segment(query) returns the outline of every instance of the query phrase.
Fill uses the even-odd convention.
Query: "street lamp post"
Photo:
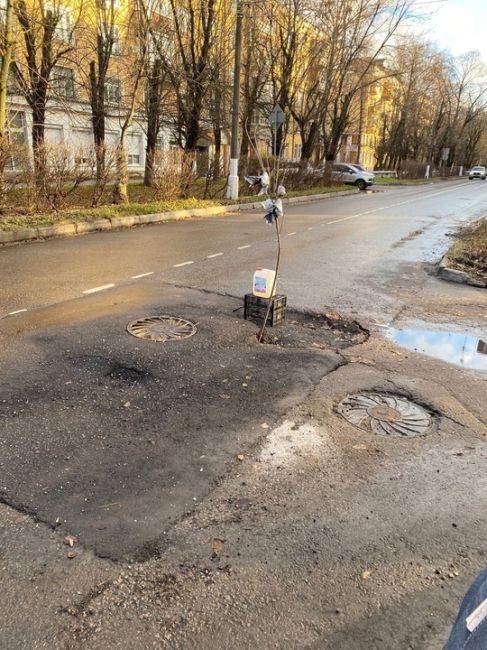
[[[236,17],[235,50],[233,86],[232,119],[231,142],[228,185],[227,188],[227,198],[234,200],[238,199],[239,193],[238,159],[239,155],[239,115],[240,93],[240,78],[242,39],[243,7],[243,0],[236,0]]]

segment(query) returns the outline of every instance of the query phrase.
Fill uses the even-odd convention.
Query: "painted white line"
[[[454,191],[458,189],[458,186],[448,189],[433,193],[427,194],[422,193],[414,198],[409,199],[405,201],[399,202],[382,207],[362,212],[357,214],[327,222],[328,223],[320,225],[329,225],[371,214],[383,211],[391,208],[409,204],[416,201],[426,199]]]
[[[93,288],[83,291],[83,294],[91,294],[105,290],[115,287],[115,284],[106,284],[108,285],[104,285]]]
[[[143,273],[138,275],[132,276],[131,275],[131,279],[138,279],[150,276],[151,275],[155,273],[153,272],[146,272],[148,273]]]
[[[215,254],[209,255],[207,257],[208,259],[212,259],[223,255],[223,252],[220,252]]]
[[[327,222],[326,226],[327,225],[338,223],[342,221],[346,221],[347,220],[356,218],[366,213],[360,213],[358,214],[342,218],[328,222]]]
[[[27,310],[25,307],[24,309],[20,309],[15,311],[13,311],[7,314],[8,315],[10,316],[25,312],[27,312]]]
[[[314,229],[312,227],[308,227],[308,231],[310,231]]]
[[[188,265],[190,265],[194,263],[194,261],[187,261],[185,262],[173,265],[174,268],[178,268],[181,267]]]
[[[287,236],[291,236],[296,235],[296,232],[290,232],[292,233],[288,233]]]
[[[238,250],[243,250],[251,247],[251,245],[245,245],[238,247]]]

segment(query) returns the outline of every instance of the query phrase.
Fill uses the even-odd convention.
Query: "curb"
[[[470,277],[468,273],[449,267],[450,261],[446,253],[439,264],[438,271],[438,276],[443,280],[460,284],[465,284],[479,288],[487,288],[487,283],[476,280]]]
[[[207,217],[256,210],[262,210],[262,200],[257,202],[215,206],[207,208],[199,208],[151,214],[114,217],[107,219],[99,219],[92,221],[85,221],[66,223],[7,231],[0,230],[0,245],[5,244],[37,240],[62,236],[69,236],[99,231],[117,230],[143,224],[158,223],[188,219],[196,217]],[[322,194],[306,195],[284,199],[282,203],[291,205],[335,198],[345,196],[351,196],[356,193],[352,190]]]

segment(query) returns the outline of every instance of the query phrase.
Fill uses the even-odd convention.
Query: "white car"
[[[487,173],[486,168],[487,167],[481,166],[475,166],[470,170],[469,175],[469,180],[472,180],[477,178],[479,179],[486,180]]]
[[[333,180],[347,184],[352,184],[356,186],[361,190],[363,190],[374,183],[375,178],[374,174],[365,170],[361,169],[357,166],[345,163],[337,163],[333,165],[332,174]]]

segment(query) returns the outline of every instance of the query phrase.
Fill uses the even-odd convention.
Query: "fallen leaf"
[[[266,429],[270,428],[268,424],[266,423],[262,423],[261,426],[262,429]]]
[[[212,544],[213,556],[216,557],[220,556],[220,555],[223,550],[224,544],[226,540],[221,538],[214,538],[212,542]]]
[[[367,570],[362,573],[362,579],[368,579],[371,575],[371,571],[369,570]]]
[[[128,401],[124,403],[124,407],[128,408],[129,406],[130,408],[130,401]]]
[[[222,399],[230,399],[230,396],[226,394],[221,394],[218,396]]]
[[[71,535],[68,535],[64,538],[63,543],[66,545],[70,547],[73,547],[77,540],[76,537],[75,537]]]
[[[341,317],[338,313],[334,311],[329,311],[331,312],[325,312],[325,318],[329,319],[327,320],[337,321],[341,319]]]
[[[71,551],[67,553],[67,558],[70,559],[75,559],[73,558],[77,557],[78,553],[73,551]]]
[[[243,454],[239,454],[237,457],[237,458],[239,461],[243,461],[245,457]]]
[[[367,450],[367,446],[364,444],[358,444],[353,446],[353,449],[358,450]]]

